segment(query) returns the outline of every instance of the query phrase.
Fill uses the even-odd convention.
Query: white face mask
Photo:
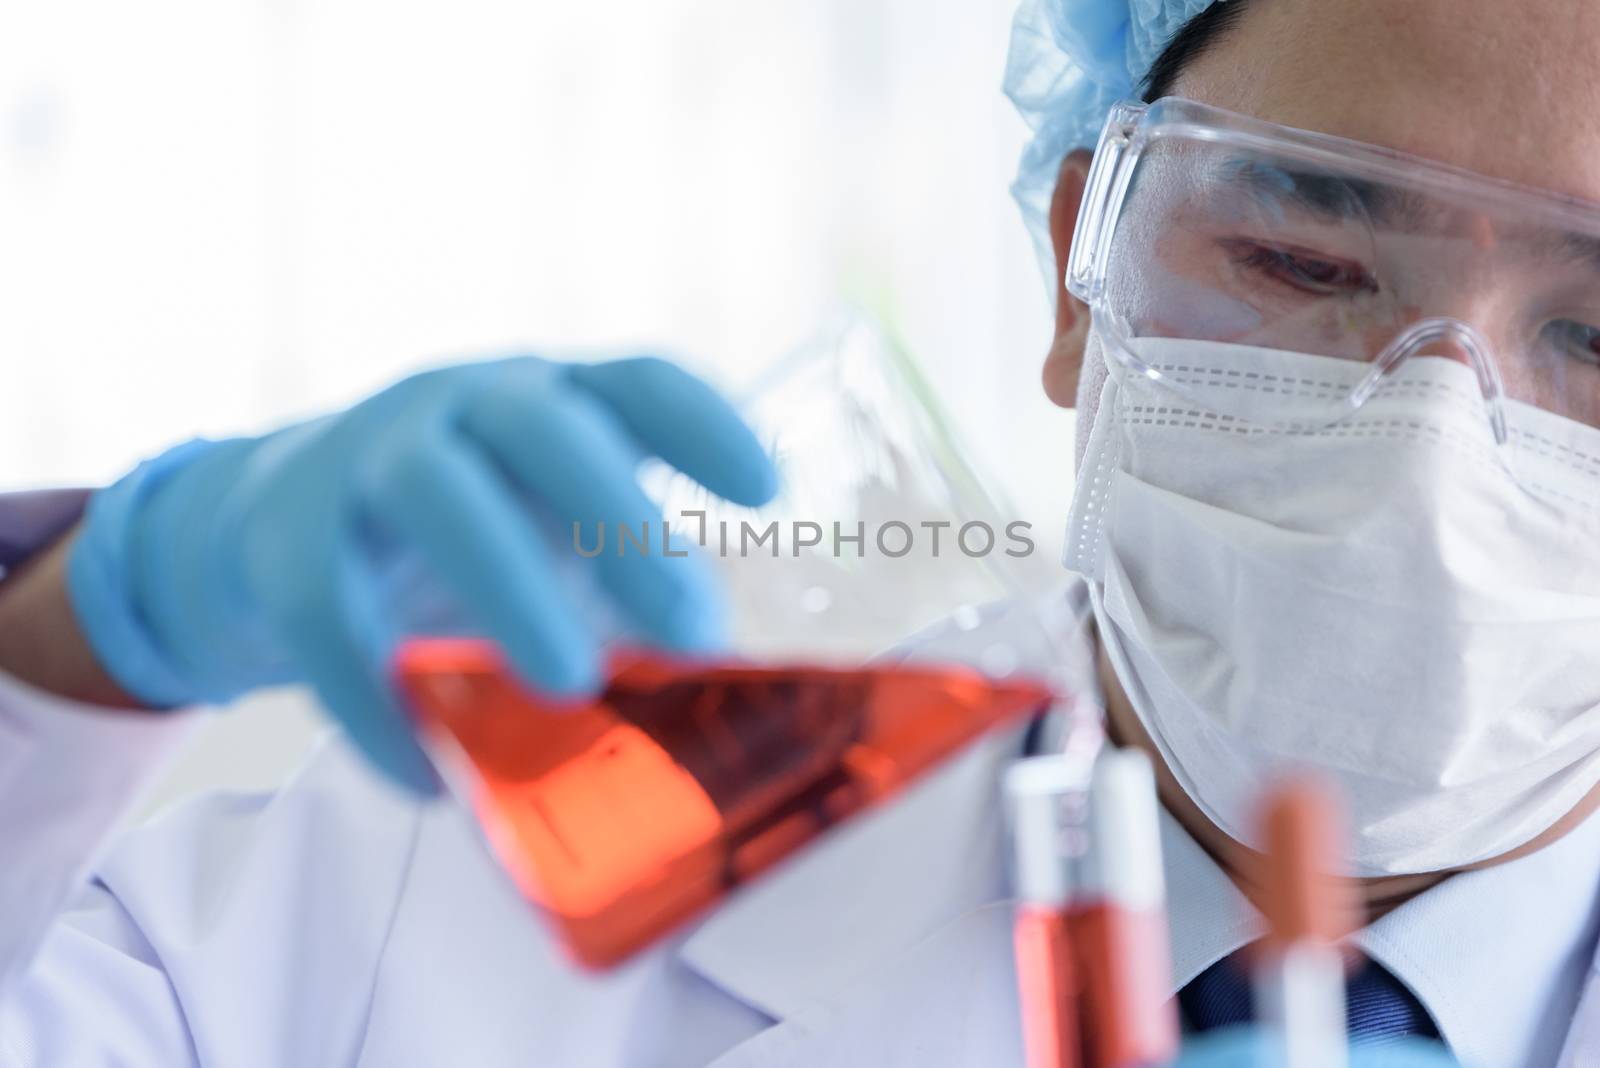
[[[1518,480],[1503,466],[1471,369],[1443,358],[1409,358],[1359,411],[1326,427],[1326,391],[1357,383],[1371,367],[1362,363],[1218,343],[1144,339],[1132,343],[1142,361],[1184,367],[1185,397],[1130,370],[1113,356],[1080,470],[1067,533],[1065,564],[1087,577],[1102,641],[1139,717],[1190,798],[1231,838],[1253,845],[1253,805],[1269,776],[1298,768],[1315,770],[1342,786],[1349,809],[1353,874],[1433,872],[1500,855],[1544,832],[1600,781],[1600,431],[1512,402],[1506,410]],[[1225,390],[1231,419],[1208,414],[1207,390]]]

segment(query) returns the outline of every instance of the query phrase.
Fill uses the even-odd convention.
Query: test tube
[[[1081,1036],[1077,1017],[1079,996],[1068,935],[1068,915],[1072,894],[1072,834],[1078,835],[1077,850],[1086,842],[1084,829],[1072,827],[1074,802],[1080,816],[1086,805],[1087,777],[1059,754],[1021,760],[1009,768],[1004,783],[1011,821],[1015,883],[1019,899],[1014,930],[1014,940],[1026,1068],[1081,1068]]]
[[[1178,1027],[1172,1001],[1158,809],[1149,759],[1134,750],[1104,750],[1087,777],[1063,756],[1037,758],[1014,765],[1006,784],[1012,812],[1019,907],[1016,928],[1017,968],[1028,1068],[1138,1068],[1167,1063],[1177,1051]]]
[[[1081,869],[1082,877],[1068,923],[1078,973],[1082,979],[1086,1068],[1141,1068],[1168,1063],[1177,1054],[1179,1030],[1171,989],[1170,949],[1166,917],[1158,802],[1151,762],[1142,752],[1131,749],[1106,749],[1095,765],[1089,793],[1089,844]]]
[[[1277,1062],[1288,1068],[1346,1068],[1347,1050],[1344,961],[1337,942],[1347,933],[1349,919],[1348,884],[1335,875],[1342,838],[1337,806],[1330,793],[1314,780],[1280,782],[1264,798],[1261,823],[1264,853],[1262,906],[1269,929],[1252,974],[1258,1019],[1281,1053]]]

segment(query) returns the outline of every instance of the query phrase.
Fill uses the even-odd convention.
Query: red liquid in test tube
[[[1142,754],[1127,749],[1102,752],[1086,782],[1060,757],[1041,757],[1015,765],[1006,779],[1015,836],[1019,906],[1015,938],[1027,1068],[1140,1068],[1168,1063],[1179,1046],[1176,1010],[1170,996],[1171,967],[1166,921],[1158,807],[1150,764]]]

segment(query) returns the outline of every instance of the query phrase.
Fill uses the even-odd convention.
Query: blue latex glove
[[[599,684],[600,642],[561,572],[583,565],[639,637],[676,650],[706,649],[720,642],[723,617],[717,588],[705,560],[660,553],[660,514],[636,484],[637,466],[654,453],[730,501],[758,506],[776,491],[776,473],[751,431],[708,386],[664,360],[643,357],[589,366],[522,358],[437,370],[407,379],[346,411],[258,438],[189,443],[152,460],[94,498],[68,561],[68,593],[91,646],[110,675],[132,695],[154,706],[223,702],[263,685],[305,681],[373,762],[401,782],[426,793],[437,787],[387,678],[389,656],[412,602],[445,600],[499,643],[524,679],[548,691],[578,693]],[[593,544],[595,524],[652,522],[653,552],[579,558],[572,545],[572,521],[584,522],[585,544]],[[411,576],[399,592],[395,574]]]
[[[1186,1041],[1179,1057],[1171,1068],[1283,1068],[1274,1046],[1262,1032],[1254,1028],[1240,1027],[1216,1032]],[[1397,1042],[1352,1045],[1349,1056],[1349,1068],[1461,1068],[1459,1063],[1438,1041],[1402,1040]]]

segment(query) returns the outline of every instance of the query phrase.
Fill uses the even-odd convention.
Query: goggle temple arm
[[[1104,286],[1106,260],[1126,187],[1132,173],[1132,160],[1136,158],[1135,135],[1147,111],[1146,105],[1124,102],[1114,107],[1103,128],[1093,159],[1076,220],[1066,275],[1066,286],[1070,294],[1086,304],[1092,305]]]

